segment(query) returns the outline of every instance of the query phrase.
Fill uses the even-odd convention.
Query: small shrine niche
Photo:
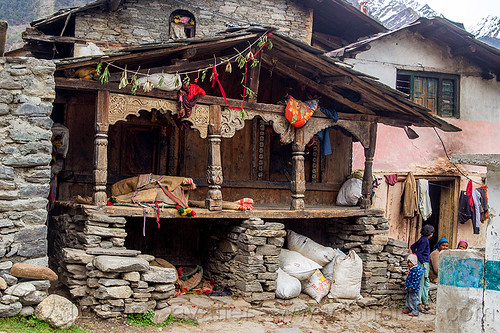
[[[169,27],[170,29],[169,34],[169,38],[174,39],[191,38],[195,36],[196,22],[194,16],[191,12],[184,10],[174,10],[170,16],[169,23],[170,21]]]

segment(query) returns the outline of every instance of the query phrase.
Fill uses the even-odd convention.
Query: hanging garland
[[[266,32],[242,51],[236,50],[237,54],[229,58],[221,58],[217,63],[217,59],[214,55],[214,64],[204,68],[180,73],[176,72],[179,76],[184,76],[183,83],[190,83],[189,74],[197,73],[198,76],[195,82],[200,78],[203,83],[209,70],[211,70],[210,80],[213,88],[216,82],[227,106],[234,110],[239,110],[241,118],[244,119],[244,107],[246,98],[252,98],[255,93],[247,85],[248,63],[251,62],[250,67],[253,68],[259,64],[259,60],[255,57],[263,50],[266,45],[268,49],[272,49],[273,45],[271,40],[272,32]],[[156,88],[161,88],[164,79],[163,75],[156,86],[149,80],[149,70],[147,74],[139,73],[140,67],[135,71],[128,70],[125,64],[125,68],[115,65],[111,62],[103,62],[101,59],[95,68],[101,84],[108,84],[110,76],[109,66],[113,67],[122,71],[119,87],[121,89],[129,85],[131,86],[131,93],[135,95],[140,86],[145,92],[149,92]],[[218,77],[217,66],[225,65],[225,72],[232,73],[232,61],[235,60],[239,68],[245,70],[241,82],[243,87],[242,102],[241,107],[234,107],[229,104],[224,90]],[[141,86],[138,79],[139,75],[148,78]],[[253,54],[251,50],[256,44],[259,49]],[[176,81],[174,86],[179,87],[182,83]],[[128,74],[132,74],[129,81]],[[106,65],[103,70],[104,63]]]

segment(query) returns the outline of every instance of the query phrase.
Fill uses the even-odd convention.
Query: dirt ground
[[[119,318],[103,320],[88,312],[83,313],[74,325],[91,332],[118,332],[122,333],[143,332],[218,332],[266,333],[277,332],[289,333],[310,332],[371,332],[375,333],[404,332],[434,332],[435,314],[421,314],[417,317],[411,317],[402,313],[400,308],[376,307],[369,307],[361,308],[355,305],[343,305],[339,303],[329,303],[313,306],[307,299],[291,301],[269,301],[260,306],[252,307],[241,299],[231,298],[226,298],[223,302],[199,295],[177,300],[177,309],[184,307],[186,311],[191,313],[197,309],[205,309],[207,313],[196,317],[199,326],[177,323],[164,327],[137,327],[129,324],[125,318]]]

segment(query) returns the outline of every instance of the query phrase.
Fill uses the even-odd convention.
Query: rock
[[[224,240],[220,242],[219,242],[218,246],[220,251],[226,253],[235,253],[238,249],[237,245],[235,243],[228,240]]]
[[[23,297],[30,293],[35,291],[36,289],[34,285],[28,282],[24,282],[12,286],[5,290],[5,294],[21,297]]]
[[[7,284],[11,286],[17,284],[18,279],[15,277],[9,274],[5,273],[0,273],[0,277],[2,277]]]
[[[204,316],[207,312],[207,311],[192,306],[188,306],[179,304],[175,304],[170,307],[171,311],[171,316],[175,318],[194,321],[197,321],[199,317]]]
[[[68,272],[74,275],[85,275],[87,272],[86,266],[82,265],[72,264],[67,264],[65,267]]]
[[[156,305],[156,301],[151,301],[147,302],[138,302],[126,303],[124,312],[125,314],[136,313],[144,313],[148,310],[150,309],[154,309]]]
[[[23,263],[26,264],[31,264],[40,266],[44,267],[48,267],[48,256],[44,256],[44,257],[29,259],[24,261]],[[44,222],[45,224],[45,220],[44,218]],[[45,213],[46,215],[46,212]]]
[[[72,298],[81,297],[83,297],[89,294],[90,292],[90,288],[89,290],[88,286],[81,286],[74,288],[70,289],[70,293]]]
[[[76,249],[65,248],[64,247],[62,251],[64,262],[69,263],[83,264],[85,265],[89,263],[93,260],[95,256],[91,255],[88,255],[85,251]]]
[[[267,245],[257,246],[256,253],[257,255],[274,256],[279,256],[281,251],[281,249],[280,248],[273,245],[265,244]]]
[[[148,270],[149,264],[146,260],[138,258],[125,257],[111,256],[97,256],[93,261],[93,265],[98,269],[104,272],[116,272],[120,273],[127,272],[139,271],[140,272]]]
[[[0,265],[0,270],[9,270],[13,265],[12,261],[4,261],[6,262],[1,262]]]
[[[153,262],[151,261],[155,260],[155,257],[151,255],[145,254],[141,254],[136,257],[144,260],[145,260],[149,262]]]
[[[286,236],[286,231],[284,230],[256,230],[248,229],[245,233],[251,236],[262,237],[277,238]]]
[[[124,238],[128,235],[127,234],[125,230],[121,228],[109,228],[96,226],[88,225],[84,227],[84,233],[87,234],[99,236],[104,237],[113,237]]]
[[[157,292],[169,292],[175,289],[175,288],[174,284],[158,284],[154,286],[154,290]]]
[[[7,283],[4,278],[0,277],[0,290],[4,290],[7,289],[8,286]]]
[[[35,314],[38,319],[48,322],[52,327],[57,328],[70,328],[73,324],[78,316],[78,310],[76,306],[64,297],[58,295],[52,294],[46,298],[36,307]]]
[[[170,307],[166,307],[164,308],[159,310],[155,310],[153,320],[152,318],[153,323],[158,324],[165,322],[169,317],[171,313],[171,309]]]
[[[207,296],[203,294],[203,295],[192,294],[189,298],[190,302],[191,303],[198,307],[203,308],[208,308],[212,307],[215,303],[212,299]]]
[[[41,291],[37,291],[35,290],[22,298],[21,303],[24,305],[34,305],[38,304],[44,300],[48,295],[47,292]]]
[[[329,303],[320,307],[320,312],[326,315],[332,315],[337,311],[341,310],[345,308],[345,304],[341,303]]]
[[[160,283],[174,283],[177,279],[177,274],[175,269],[171,268],[157,267],[151,266],[149,271],[142,273],[142,280],[147,282]]]
[[[11,304],[16,302],[19,301],[19,297],[10,295],[5,295],[1,297],[0,302],[4,304]]]
[[[133,282],[137,282],[140,281],[140,273],[138,272],[127,272],[122,274],[122,278],[125,280]]]
[[[86,251],[87,254],[96,255],[121,256],[130,257],[135,257],[141,253],[140,251],[134,250],[121,249],[111,248],[91,248],[87,250]]]
[[[98,283],[106,287],[115,286],[125,286],[129,285],[129,282],[124,280],[118,279],[110,279],[100,278],[98,281]]]
[[[50,287],[50,281],[46,280],[34,280],[29,282],[34,285],[37,291],[38,290],[43,290],[41,291],[48,290]]]
[[[24,306],[19,314],[22,316],[27,317],[33,315],[35,310],[33,307],[29,306]]]
[[[14,302],[16,303],[8,304],[8,305],[0,303],[0,317],[11,317],[16,315],[20,312],[22,308],[22,304],[19,302]]]
[[[131,288],[128,286],[109,287],[105,287],[101,286],[101,287],[97,288],[94,293],[94,297],[100,299],[109,299],[113,298],[118,299],[126,299],[132,296],[133,292]]]
[[[10,274],[16,277],[21,278],[26,278],[31,279],[42,280],[57,281],[58,277],[56,273],[48,267],[44,267],[30,264],[18,263],[19,264],[14,264],[10,270]]]

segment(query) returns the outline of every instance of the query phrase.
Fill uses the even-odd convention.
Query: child
[[[408,258],[408,263],[409,269],[405,284],[405,289],[407,289],[406,302],[406,309],[401,311],[410,316],[418,316],[419,312],[419,294],[421,278],[424,273],[424,268],[417,265],[418,261],[416,254],[410,254]]]
[[[459,249],[466,250],[468,247],[468,243],[466,241],[462,240],[460,240],[458,244],[457,249]]]
[[[424,274],[422,275],[420,288],[419,295],[421,307],[420,311],[425,313],[430,310],[429,302],[428,297],[428,293],[430,284],[429,275],[429,262],[430,248],[429,239],[433,236],[434,230],[434,226],[427,224],[422,227],[421,233],[421,237],[418,241],[411,245],[411,251],[417,256],[418,260],[418,265],[424,268],[425,270]]]

